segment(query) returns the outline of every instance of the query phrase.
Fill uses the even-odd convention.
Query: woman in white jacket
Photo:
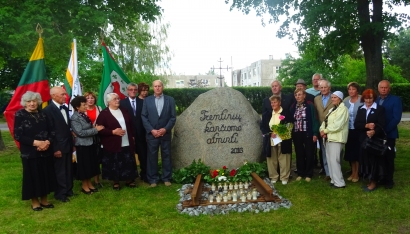
[[[339,91],[335,91],[331,96],[331,100],[334,107],[330,110],[322,124],[319,129],[321,137],[326,141],[325,148],[326,152],[326,156],[329,168],[329,172],[331,179],[331,184],[333,188],[345,188],[345,183],[341,169],[341,152],[347,140],[349,127],[348,125],[349,121],[349,113],[346,107],[343,102],[343,93]]]

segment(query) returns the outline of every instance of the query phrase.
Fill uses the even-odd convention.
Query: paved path
[[[410,112],[406,112],[402,114],[402,118],[401,121],[410,121]],[[0,130],[4,131],[8,131],[9,130],[7,124],[8,123],[0,123]]]

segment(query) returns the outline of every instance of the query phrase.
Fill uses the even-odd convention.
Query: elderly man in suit
[[[72,158],[73,141],[71,131],[68,109],[64,104],[66,102],[67,94],[65,90],[61,87],[54,87],[49,91],[52,99],[49,104],[44,110],[44,112],[47,116],[51,127],[51,131],[55,133],[53,137],[52,148],[54,155],[54,162],[57,185],[54,195],[55,199],[65,202],[69,201],[69,197],[73,195],[73,191]]]
[[[386,124],[384,130],[387,136],[387,144],[390,148],[387,152],[385,156],[385,162],[386,168],[384,180],[378,184],[384,184],[387,189],[391,189],[394,185],[393,176],[395,167],[394,164],[394,160],[396,156],[396,152],[395,143],[397,138],[399,137],[397,125],[400,123],[402,115],[402,103],[401,99],[397,96],[390,94],[390,82],[386,80],[381,80],[378,85],[379,97],[376,99],[376,103],[384,107],[385,109],[385,114]]]
[[[126,109],[131,117],[133,125],[134,137],[135,152],[137,152],[138,153],[137,147],[138,148],[136,143],[137,141],[136,136],[138,131],[137,126],[138,126],[137,122],[140,117],[140,116],[138,118],[138,110],[142,109],[141,103],[139,104],[137,96],[138,86],[138,85],[134,83],[131,83],[127,85],[127,91],[128,97],[120,101],[120,107],[122,107]],[[140,164],[141,170],[146,167],[144,166],[146,165],[142,165],[140,160]],[[138,154],[139,159],[142,155]],[[139,110],[139,116],[141,113]],[[138,171],[137,173],[137,178],[138,176]],[[143,179],[142,176],[141,179]]]
[[[318,115],[319,120],[319,124],[321,125],[330,109],[332,109],[334,105],[332,103],[330,99],[331,97],[331,84],[329,81],[325,80],[321,80],[319,84],[320,90],[321,90],[321,94],[315,97],[314,101],[314,105]],[[323,166],[326,174],[326,180],[330,180],[329,171],[327,162],[326,157],[326,151],[325,151],[323,139],[319,136],[319,141],[322,154],[320,155],[322,156],[321,161],[323,162]]]
[[[147,133],[146,137],[148,146],[147,161],[147,178],[151,187],[156,187],[159,180],[158,169],[158,150],[161,145],[162,171],[163,169],[162,180],[166,186],[171,186],[172,173],[171,154],[171,131],[176,121],[176,115],[175,102],[173,98],[163,94],[163,83],[159,80],[153,81],[153,87],[154,95],[145,98],[142,110],[142,121]]]

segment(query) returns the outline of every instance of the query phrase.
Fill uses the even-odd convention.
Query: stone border
[[[192,184],[186,184],[181,187],[183,188],[176,190],[179,192],[180,198],[179,202],[176,206],[177,211],[181,214],[187,214],[191,216],[207,215],[211,215],[228,214],[231,212],[237,212],[241,213],[246,211],[251,212],[257,213],[262,212],[268,212],[271,210],[276,210],[282,207],[289,209],[293,204],[288,200],[279,195],[275,189],[274,186],[268,178],[264,178],[264,182],[271,187],[273,191],[273,195],[277,196],[281,199],[281,203],[269,202],[244,202],[246,203],[241,202],[236,204],[218,205],[215,201],[215,204],[202,206],[192,207],[188,207],[184,208],[182,205],[183,202],[187,200],[191,200],[191,194],[185,194],[185,190],[194,185]],[[207,200],[208,196],[208,192],[202,192],[202,199]],[[203,185],[208,188],[212,187],[208,184]]]

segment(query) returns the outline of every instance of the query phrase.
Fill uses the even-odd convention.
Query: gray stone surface
[[[230,88],[215,88],[197,97],[195,101],[178,117],[174,130],[174,136],[172,142],[172,158],[174,168],[178,169],[190,165],[194,159],[196,160],[200,159],[212,168],[219,168],[223,166],[230,168],[236,168],[242,165],[245,160],[249,162],[256,162],[261,160],[262,144],[262,139],[259,127],[260,117],[252,107],[247,99],[240,92]]]

